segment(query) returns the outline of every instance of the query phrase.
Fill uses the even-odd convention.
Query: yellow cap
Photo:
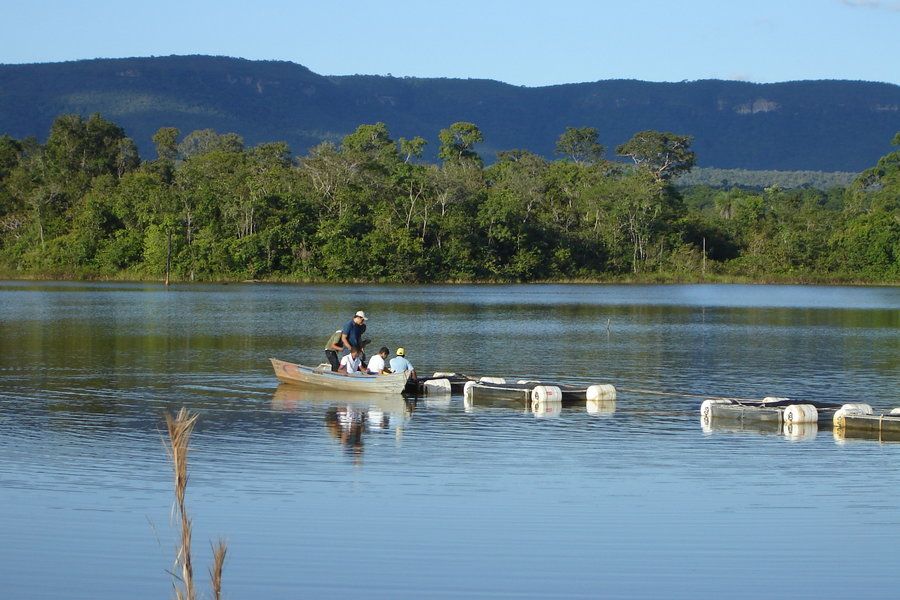
[[[404,356],[405,354],[405,349],[402,347],[398,347],[396,351],[396,355],[399,356]]]

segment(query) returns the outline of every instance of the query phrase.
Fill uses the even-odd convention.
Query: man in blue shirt
[[[350,347],[355,347],[360,348],[362,345],[362,336],[366,329],[366,324],[367,318],[361,309],[354,316],[342,329],[341,340],[346,353]]]

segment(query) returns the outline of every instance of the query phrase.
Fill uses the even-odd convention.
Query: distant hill
[[[428,140],[430,157],[436,153],[438,131],[457,121],[472,121],[483,131],[485,142],[478,150],[490,161],[497,150],[526,149],[552,158],[556,139],[568,126],[597,128],[608,155],[639,130],[654,129],[693,135],[699,166],[744,169],[859,171],[869,167],[890,150],[890,140],[900,128],[900,85],[855,81],[805,81],[765,84],[713,80],[673,83],[614,80],[533,88],[519,87],[489,80],[402,78],[375,76],[321,76],[295,63],[202,56],[163,57],[89,60],[50,64],[0,65],[0,134],[45,139],[53,119],[61,113],[99,113],[124,127],[137,143],[144,158],[154,158],[151,136],[161,126],[176,126],[184,133],[205,128],[241,134],[248,145],[271,141],[286,141],[298,155],[324,139],[338,140],[361,124],[385,121],[394,138],[420,135]]]

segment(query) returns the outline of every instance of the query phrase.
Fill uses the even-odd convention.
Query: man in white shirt
[[[386,347],[382,347],[377,354],[372,357],[368,362],[367,371],[370,374],[382,374],[386,369],[385,360],[389,354],[389,349]]]
[[[414,368],[405,357],[405,348],[399,347],[396,351],[396,356],[390,360],[390,369],[392,373],[405,372],[410,372],[409,379],[416,379],[416,374]]]
[[[360,372],[361,361],[359,355],[359,348],[355,346],[351,346],[350,353],[344,356],[341,360],[339,368],[339,371],[347,374],[354,374]]]

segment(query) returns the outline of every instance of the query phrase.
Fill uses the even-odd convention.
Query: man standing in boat
[[[341,336],[342,346],[346,353],[351,347],[362,348],[363,335],[366,329],[366,324],[367,318],[364,312],[360,309],[353,317],[343,328]]]

